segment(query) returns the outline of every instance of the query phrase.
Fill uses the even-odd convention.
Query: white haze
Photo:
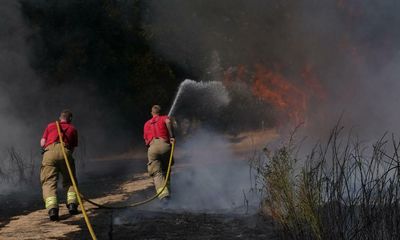
[[[32,28],[28,26],[23,16],[20,2],[12,0],[0,0],[0,127],[0,171],[7,176],[0,175],[0,191],[15,185],[12,180],[18,180],[16,164],[11,164],[9,150],[14,149],[22,159],[24,167],[29,173],[32,161],[35,166],[32,184],[39,184],[39,170],[41,159],[39,141],[47,124],[57,119],[61,110],[67,108],[71,109],[74,114],[74,124],[78,127],[80,142],[76,156],[78,161],[82,160],[78,156],[87,158],[111,151],[116,144],[109,145],[104,133],[98,130],[109,129],[111,125],[118,125],[119,121],[114,117],[112,109],[104,106],[104,101],[94,89],[96,87],[76,81],[73,85],[68,82],[61,84],[54,84],[49,88],[42,76],[38,75],[31,65],[32,48],[30,39],[39,28]],[[115,128],[113,136],[128,145],[129,141],[124,139],[131,136],[123,133],[125,129]],[[46,79],[46,81],[55,81],[58,79]],[[8,194],[5,190],[1,194]]]
[[[294,84],[302,83],[299,79],[304,65],[312,66],[327,94],[326,100],[311,100],[307,111],[308,122],[304,133],[318,138],[325,135],[342,115],[342,124],[349,128],[354,128],[362,137],[367,139],[380,137],[385,131],[400,133],[400,112],[396,110],[400,100],[399,93],[400,89],[399,70],[400,35],[397,26],[400,22],[399,12],[400,6],[396,0],[374,1],[315,1],[311,0],[289,1],[273,0],[269,1],[259,0],[244,1],[234,0],[210,1],[159,0],[146,2],[147,10],[143,17],[146,22],[146,30],[150,33],[153,46],[172,62],[181,63],[189,69],[195,69],[194,74],[200,77],[209,76],[214,80],[222,79],[222,71],[242,64],[250,68],[255,64],[262,64],[269,68],[276,66]],[[270,113],[266,112],[264,118],[268,119]],[[251,116],[250,112],[242,114]]]
[[[29,159],[33,150],[32,143],[32,133],[35,133],[31,127],[34,123],[27,113],[32,111],[23,102],[38,102],[39,100],[34,96],[36,91],[40,88],[40,84],[36,75],[30,66],[28,56],[29,52],[29,48],[26,43],[26,39],[29,35],[29,31],[25,26],[20,11],[18,1],[8,1],[2,0],[0,7],[0,94],[0,167],[3,173],[8,174],[12,179],[18,173],[15,165],[10,164],[8,152],[12,147],[21,154],[21,157]],[[0,186],[0,191],[4,192],[9,186],[3,182]],[[39,108],[34,112],[40,112]]]
[[[176,174],[172,179],[171,186],[173,193],[173,197],[169,208],[178,210],[203,211],[230,210],[239,209],[243,212],[246,207],[245,199],[251,200],[250,205],[255,204],[254,200],[254,196],[251,192],[251,178],[249,165],[246,161],[233,153],[231,146],[227,138],[207,130],[200,130],[189,138],[182,144],[178,146],[180,151],[184,153],[181,159],[177,159],[185,166],[181,171],[178,170]]]

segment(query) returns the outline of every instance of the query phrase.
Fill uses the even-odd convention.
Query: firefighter
[[[71,215],[78,214],[77,205],[77,197],[72,185],[68,170],[63,156],[61,144],[59,138],[56,122],[51,122],[46,128],[40,141],[43,153],[43,159],[42,161],[40,177],[42,188],[44,202],[49,215],[50,220],[54,221],[58,221],[58,212],[57,185],[59,174],[61,174],[63,182],[63,186],[67,191],[67,207]],[[63,110],[60,115],[59,120],[61,133],[64,143],[65,151],[69,161],[75,179],[76,181],[75,172],[75,167],[74,160],[72,156],[74,149],[78,144],[78,134],[76,128],[71,124],[72,120],[72,112],[69,110]]]
[[[168,116],[164,115],[160,115],[161,109],[160,105],[154,105],[151,109],[152,118],[145,123],[144,128],[144,138],[146,145],[148,148],[148,162],[147,166],[149,175],[153,178],[155,189],[157,193],[160,193],[159,198],[164,201],[168,200],[170,197],[170,192],[168,184],[162,192],[162,189],[165,181],[169,158],[171,151],[171,144],[175,142],[172,125],[170,120]]]

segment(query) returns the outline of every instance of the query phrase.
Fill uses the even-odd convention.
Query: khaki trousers
[[[161,192],[162,188],[163,188],[166,176],[169,160],[171,149],[171,145],[163,139],[153,139],[148,150],[148,162],[147,166],[149,175],[153,178],[154,185],[157,193],[162,192],[158,197],[161,199],[170,196],[169,185],[169,178],[166,188]]]
[[[77,203],[77,199],[76,194],[73,188],[72,184],[64,158],[62,152],[61,143],[55,143],[46,147],[46,151],[43,156],[43,161],[42,161],[40,177],[42,188],[44,202],[47,209],[54,208],[58,208],[57,190],[57,186],[59,174],[63,175],[62,176],[63,184],[63,188],[67,190],[67,204],[73,203]],[[76,180],[74,159],[73,159],[71,151],[65,148],[66,154],[73,172],[75,180]]]

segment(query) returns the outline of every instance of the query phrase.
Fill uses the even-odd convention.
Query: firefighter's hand
[[[173,144],[175,143],[175,138],[170,138],[170,143]]]

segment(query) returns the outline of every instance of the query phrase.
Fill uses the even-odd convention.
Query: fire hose
[[[87,215],[86,211],[82,202],[82,198],[86,201],[99,208],[108,209],[123,209],[127,208],[136,207],[150,202],[154,200],[164,191],[167,186],[171,171],[171,166],[172,166],[174,150],[175,146],[175,142],[171,142],[171,151],[168,165],[167,172],[164,183],[162,189],[153,196],[145,200],[128,205],[122,206],[109,206],[100,204],[93,201],[87,198],[82,194],[80,193],[71,168],[68,158],[66,154],[63,140],[61,132],[61,128],[59,123],[60,122],[56,121],[58,135],[64,159],[70,176],[73,187],[77,195],[77,198],[80,206],[88,229],[90,233],[93,240],[97,239],[94,232],[89,219]]]
[[[84,206],[82,202],[82,200],[80,196],[79,190],[76,183],[73,172],[72,172],[70,164],[67,156],[65,151],[63,139],[61,134],[61,130],[60,125],[58,121],[56,121],[57,128],[58,134],[59,139],[62,150],[63,155],[70,177],[75,192],[84,217],[87,227],[93,240],[97,240],[96,236],[92,227]]]

